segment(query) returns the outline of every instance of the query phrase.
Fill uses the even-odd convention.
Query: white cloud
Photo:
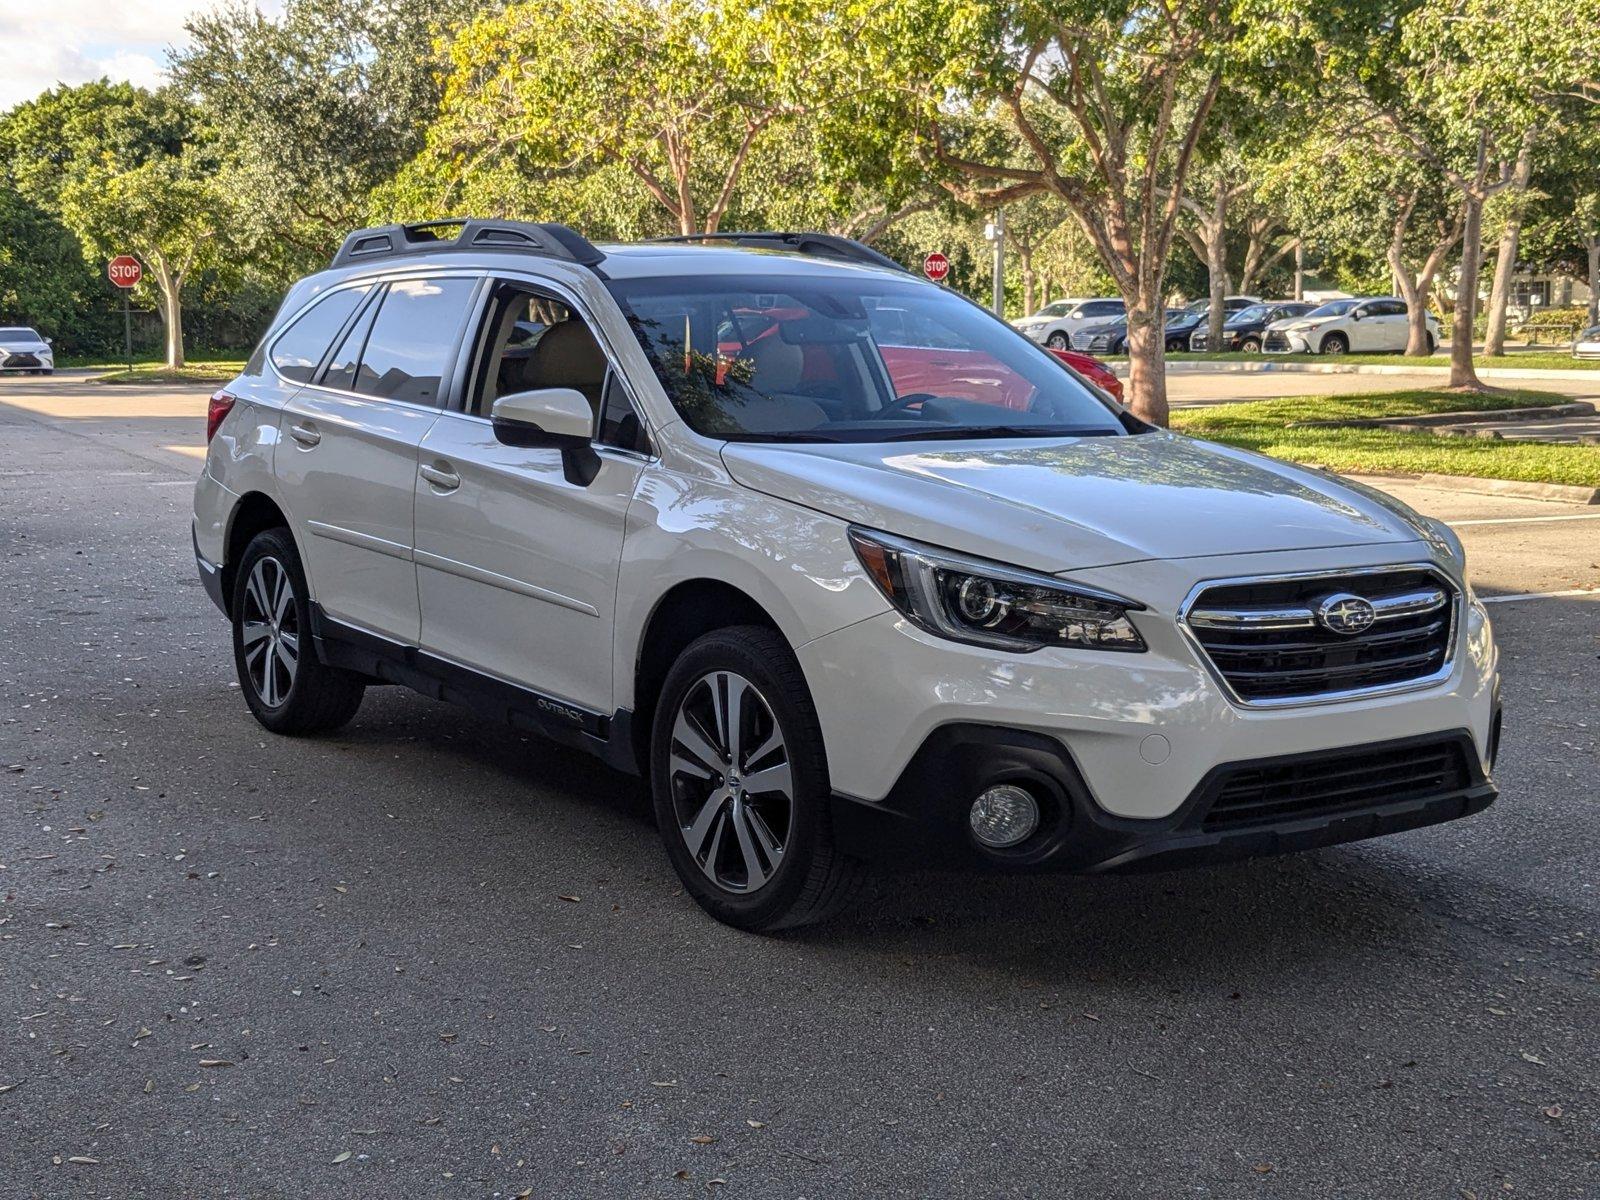
[[[168,48],[185,43],[184,22],[191,16],[214,8],[216,0],[0,0],[0,28],[5,34],[6,67],[0,74],[0,112],[59,83],[76,84],[103,76],[151,87],[162,82]],[[281,11],[281,0],[261,4],[268,11]]]

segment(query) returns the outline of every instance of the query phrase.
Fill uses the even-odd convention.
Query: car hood
[[[845,520],[963,552],[1054,573],[1124,562],[1414,541],[1422,535],[1401,509],[1365,489],[1347,488],[1330,476],[1254,454],[1159,431],[1135,436],[908,444],[790,444],[726,443],[721,454],[732,477],[745,486]]]
[[[0,339],[0,350],[32,352],[48,351],[50,348],[48,344],[41,340],[33,339]]]
[[[1079,331],[1079,336],[1095,336],[1105,334],[1118,334],[1124,331],[1126,325],[1119,323],[1101,323],[1085,327]]]

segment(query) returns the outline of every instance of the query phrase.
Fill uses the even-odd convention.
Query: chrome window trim
[[[1176,623],[1198,658],[1230,703],[1239,708],[1256,711],[1318,706],[1429,689],[1447,681],[1455,672],[1456,646],[1461,626],[1460,615],[1466,592],[1465,586],[1432,561],[1412,561],[1356,568],[1279,573],[1212,578],[1199,581],[1190,590],[1179,609]],[[1432,674],[1400,682],[1310,695],[1251,700],[1242,699],[1212,659],[1191,623],[1195,615],[1194,604],[1205,591],[1219,587],[1304,580],[1326,579],[1331,581],[1411,570],[1427,572],[1445,585],[1450,617],[1443,662]],[[1417,615],[1413,612],[1390,615]]]

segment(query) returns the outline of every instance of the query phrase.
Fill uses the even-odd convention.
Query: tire
[[[1341,355],[1349,351],[1349,345],[1347,337],[1340,333],[1332,333],[1325,336],[1320,345],[1319,353],[1327,355]]]
[[[1168,339],[1166,342],[1166,353],[1172,353],[1183,352],[1188,349],[1188,344],[1186,340],[1180,339]]]
[[[311,643],[310,597],[299,556],[289,531],[280,527],[261,532],[249,543],[236,568],[231,609],[235,663],[241,689],[253,714],[262,725],[276,734],[293,735],[331,732],[343,726],[357,713],[366,685],[359,676],[322,664]],[[252,639],[247,653],[246,636]]]
[[[1262,349],[1262,344],[1260,340],[1256,338],[1250,337],[1242,340],[1239,345],[1239,350],[1244,353],[1251,354],[1261,353]]]
[[[761,626],[741,626],[711,632],[688,646],[668,673],[657,704],[651,735],[651,787],[658,826],[672,862],[686,889],[709,914],[727,925],[754,932],[769,932],[822,920],[850,901],[863,874],[861,863],[835,849],[831,830],[830,787],[820,728],[800,667],[784,638]],[[732,697],[738,697],[738,738],[730,740],[725,719]],[[774,787],[745,786],[760,780]]]
[[[1436,346],[1436,340],[1431,332],[1425,332],[1425,343],[1426,353],[1431,356],[1435,352]]]
[[[1047,339],[1047,344],[1050,348],[1060,350],[1071,349],[1070,337],[1064,332],[1058,331],[1049,335]]]

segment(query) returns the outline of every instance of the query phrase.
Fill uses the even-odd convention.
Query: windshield
[[[1050,304],[1039,310],[1035,315],[1041,317],[1055,317],[1065,315],[1071,306],[1068,302],[1063,301]]]
[[[0,340],[26,341],[38,341],[42,340],[37,332],[31,328],[25,327],[5,327],[0,329]]]
[[[1352,310],[1359,302],[1353,298],[1328,302],[1304,314],[1305,317],[1312,318],[1334,317],[1344,315]]]
[[[957,294],[928,284],[854,275],[706,276],[611,280],[607,284],[628,317],[673,404],[691,428],[707,436],[752,441],[872,442],[950,438],[1115,435],[1127,431],[1117,414],[1054,356]]]
[[[1252,305],[1235,313],[1229,317],[1229,323],[1246,323],[1263,320],[1269,315],[1270,309],[1267,305]]]

